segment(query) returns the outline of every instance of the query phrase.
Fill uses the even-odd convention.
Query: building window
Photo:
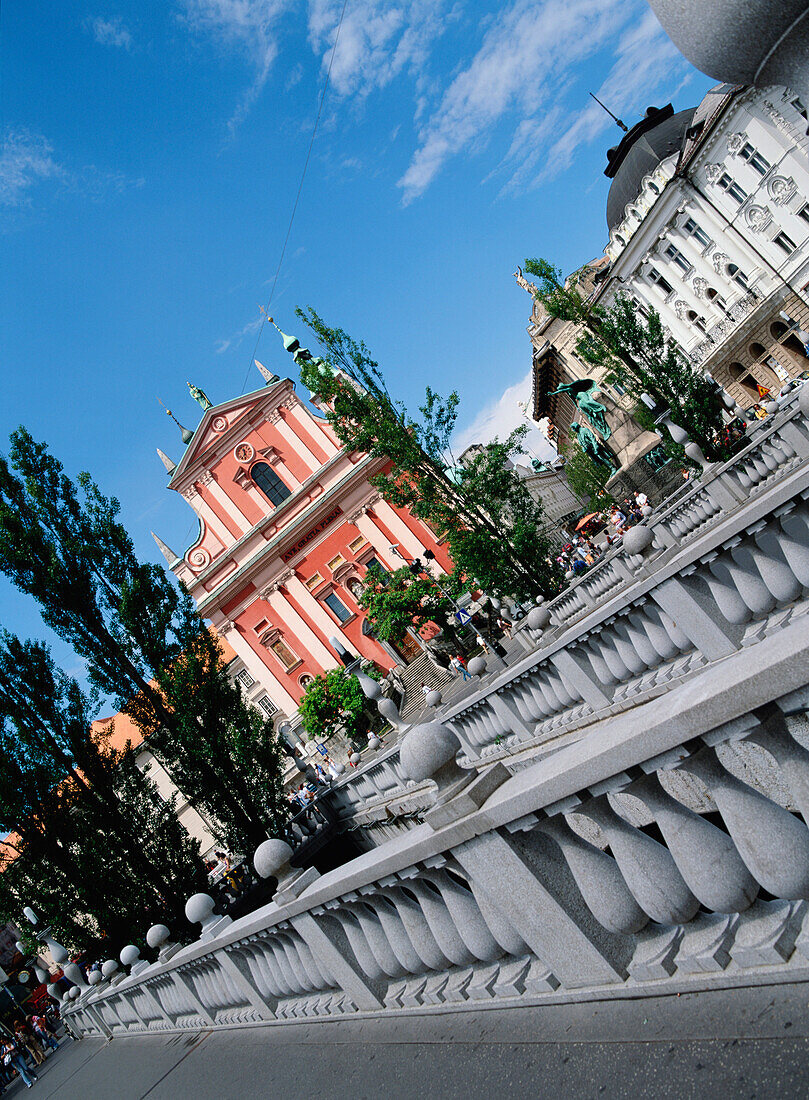
[[[795,110],[806,120],[808,119],[806,107],[804,105],[801,99],[796,97],[790,101]]]
[[[664,255],[681,268],[686,273],[691,270],[691,265],[683,254],[673,245],[669,244],[664,251]]]
[[[278,711],[278,709],[272,701],[266,696],[264,696],[257,700],[257,706],[264,712],[267,717],[273,717]]]
[[[278,640],[272,643],[270,647],[283,666],[287,671],[299,664],[300,660],[284,641]]]
[[[291,491],[268,464],[263,462],[255,464],[251,469],[250,474],[252,479],[273,506],[278,506],[291,495]]]
[[[250,688],[255,682],[253,678],[247,670],[242,670],[235,677],[236,682],[244,689]]]
[[[341,565],[345,563],[345,558],[339,554],[336,556],[327,563],[328,568],[333,572],[336,569]]]
[[[747,197],[747,192],[727,173],[723,173],[717,182],[717,186],[724,191],[739,205],[743,203]]]
[[[649,277],[654,284],[663,292],[664,296],[667,296],[673,292],[673,288],[663,276],[653,267],[649,270]]]
[[[305,581],[305,587],[311,591],[319,586],[323,581],[323,576],[317,572]]]
[[[727,275],[747,292],[749,288],[746,276],[742,273],[737,265],[732,263],[727,265]]]
[[[337,617],[341,624],[346,621],[353,615],[334,592],[326,595],[323,601]]]
[[[349,549],[352,553],[356,553],[367,544],[367,540],[364,535],[360,535],[349,543]]]
[[[703,248],[707,248],[712,242],[705,232],[692,218],[688,218],[683,227],[685,232],[696,240]]]
[[[805,221],[809,223],[809,203],[804,203],[798,212],[798,216]]]
[[[771,167],[770,163],[749,143],[745,143],[739,152],[739,156],[746,160],[754,170],[763,176]]]
[[[374,555],[365,563],[366,571],[372,567],[376,567],[384,576],[389,572]]]
[[[687,313],[687,317],[688,321],[704,334],[706,331],[705,320],[693,310],[689,310]]]
[[[784,251],[787,255],[791,255],[795,251],[796,247],[795,243],[784,232],[780,232],[773,238],[773,242]]]

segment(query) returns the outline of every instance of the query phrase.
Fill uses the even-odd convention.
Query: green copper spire
[[[302,348],[297,338],[286,334],[276,325],[272,317],[268,317],[268,321],[275,327],[282,337],[285,350],[294,355]],[[307,349],[301,349],[305,351]]]

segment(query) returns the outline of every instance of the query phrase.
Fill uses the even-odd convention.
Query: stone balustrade
[[[730,462],[710,468],[604,559],[543,608],[549,618],[543,631],[530,629],[530,615],[514,632],[527,655],[434,712],[456,730],[469,761],[500,760],[515,768],[550,751],[558,741],[586,728],[597,716],[636,705],[738,649],[748,647],[807,609],[802,596],[807,582],[809,467],[809,432],[797,391],[779,414],[752,427],[750,443]],[[422,803],[422,791],[406,780],[398,766],[398,750],[394,746],[336,784],[334,798],[342,817],[372,827],[366,837],[370,844],[389,837]],[[634,552],[633,540],[648,529],[648,544]]]
[[[469,695],[432,710],[431,721],[412,727],[339,786],[335,794],[352,820],[380,814],[377,846],[327,874],[290,868],[288,845],[273,840],[256,851],[256,871],[279,882],[273,902],[236,922],[215,921],[203,896],[189,900],[189,917],[201,923],[201,937],[188,947],[166,949],[169,929],[150,929],[149,946],[164,946],[156,963],[146,965],[131,946],[120,953],[128,976],[105,964],[102,983],[79,990],[62,1008],[73,1027],[87,1034],[114,1036],[380,1014],[430,1013],[445,1006],[534,1004],[685,992],[712,987],[809,979],[809,477],[809,386],[804,410],[796,402],[760,427],[734,462],[714,468],[559,598],[531,613],[518,634],[531,642],[523,657],[504,671],[485,674]]]

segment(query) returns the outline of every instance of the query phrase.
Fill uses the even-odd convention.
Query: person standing
[[[27,1023],[23,1020],[17,1020],[14,1025],[15,1035],[18,1041],[18,1045],[25,1048],[34,1060],[35,1064],[38,1065],[45,1061],[45,1053],[37,1037]]]
[[[38,1079],[36,1074],[33,1070],[29,1070],[26,1064],[22,1051],[14,1039],[7,1039],[2,1046],[2,1058],[4,1066],[16,1069],[27,1088],[31,1088],[34,1082]]]
[[[28,1016],[27,1022],[42,1047],[47,1047],[52,1050],[58,1049],[58,1043],[48,1031],[45,1019],[41,1016]]]

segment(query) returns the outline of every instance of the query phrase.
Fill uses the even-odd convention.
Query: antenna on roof
[[[592,92],[587,93],[592,97],[615,122],[626,134],[628,132],[628,128],[623,121],[613,114]]]

